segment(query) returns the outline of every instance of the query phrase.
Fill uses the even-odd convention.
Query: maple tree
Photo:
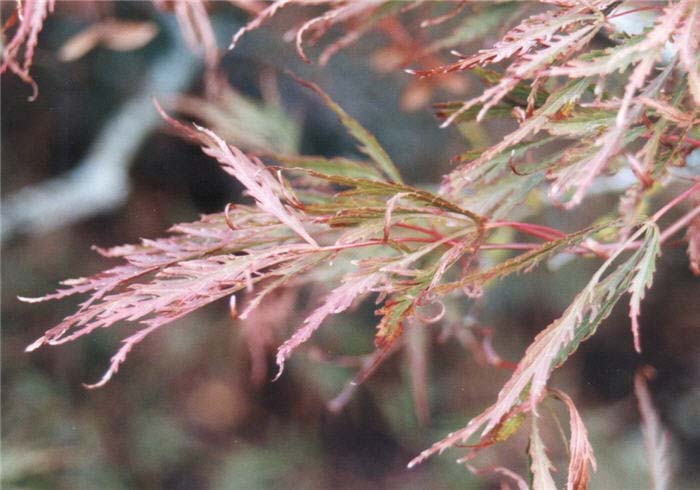
[[[408,463],[409,468],[448,448],[469,446],[461,462],[468,463],[484,448],[506,440],[530,422],[530,476],[534,489],[556,488],[540,427],[542,406],[548,399],[563,402],[570,416],[568,489],[586,488],[596,462],[580,416],[571,397],[547,385],[550,377],[595,330],[629,292],[629,315],[635,350],[642,350],[639,321],[642,300],[653,280],[657,258],[666,244],[681,238],[685,243],[692,272],[700,275],[700,177],[695,166],[685,165],[691,153],[700,150],[700,3],[684,0],[633,7],[615,0],[469,5],[459,2],[432,18],[422,2],[279,0],[271,3],[231,2],[248,10],[253,18],[231,38],[231,50],[250,30],[259,29],[282,9],[295,4],[322,9],[292,30],[299,57],[311,63],[306,44],[340,31],[339,37],[322,48],[318,60],[320,65],[373,29],[388,31],[389,43],[377,56],[391,53],[394,69],[404,69],[423,90],[461,74],[482,82],[484,90],[474,98],[435,104],[442,126],[455,126],[465,132],[488,118],[511,118],[518,126],[491,147],[468,150],[454,157],[455,166],[435,190],[408,185],[380,142],[317,85],[297,78],[334,113],[358,144],[366,159],[331,158],[286,153],[257,142],[249,154],[226,141],[227,120],[201,108],[232,93],[217,76],[219,53],[204,1],[154,2],[175,12],[187,41],[205,57],[207,98],[182,110],[198,118],[204,126],[179,122],[154,102],[171,129],[197,145],[245,188],[252,204],[229,204],[224,211],[171,228],[171,236],[96,251],[123,263],[91,277],[67,280],[55,293],[23,301],[43,301],[87,293],[78,309],[28,347],[30,351],[45,345],[59,345],[123,321],[140,322],[144,327],[124,340],[103,377],[89,387],[103,386],[119,370],[132,348],[155,330],[216,300],[230,298],[232,316],[245,320],[273,290],[309,282],[334,284],[322,302],[277,351],[278,378],[290,356],[329,318],[372,296],[377,305],[376,349],[337,400],[339,404],[394,351],[405,347],[403,331],[439,322],[462,298],[487,294],[491,282],[514,273],[527,272],[557,256],[589,257],[599,261],[597,270],[563,313],[536,336],[515,367],[490,354],[492,363],[513,371],[491,406]],[[5,26],[16,30],[3,49],[2,71],[12,71],[38,90],[29,72],[42,21],[56,5],[49,0],[25,0]],[[534,222],[530,201],[568,211],[585,204],[611,174],[620,176],[621,186],[603,191],[619,194],[619,205],[583,229],[568,233]],[[458,47],[497,29],[505,31],[493,46],[444,64],[438,52]],[[635,385],[652,441],[661,436],[641,373]],[[400,19],[421,9],[423,44],[408,42]],[[642,11],[652,20],[634,33],[619,21]],[[453,30],[431,38],[423,32],[461,18]],[[655,466],[655,482],[666,480],[661,462]],[[490,250],[515,252],[493,261]],[[504,229],[521,241],[501,241]],[[522,488],[522,477],[510,475]],[[246,298],[240,312],[237,298]]]

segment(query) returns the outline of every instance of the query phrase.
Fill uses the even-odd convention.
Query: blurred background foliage
[[[427,404],[430,416],[421,421],[414,407],[413,358],[393,356],[337,414],[325,408],[352,375],[353,369],[331,361],[341,355],[361,355],[371,350],[375,321],[371,303],[333,319],[314,337],[313,346],[296,353],[282,379],[270,384],[273,349],[297,327],[323,291],[307,286],[299,296],[276,295],[245,325],[229,318],[226,304],[215,304],[168,327],[138,346],[118,375],[103,388],[89,391],[80,384],[98,379],[129,325],[100,332],[70,344],[25,355],[24,347],[75,308],[77,300],[35,305],[18,303],[16,295],[37,296],[55,288],[59,279],[89,275],[111,264],[88,249],[93,244],[106,247],[162,235],[171,224],[195,219],[199,213],[214,212],[240,197],[240,187],[197,148],[158,129],[149,134],[128,166],[130,191],[124,204],[81,222],[42,233],[19,233],[2,242],[2,487],[9,489],[120,489],[124,488],[207,489],[366,488],[407,489],[498,488],[497,481],[475,477],[454,462],[457,450],[407,471],[408,460],[447,432],[459,428],[493,400],[508,373],[484,365],[444,327],[428,326],[419,333],[432,339],[427,352]],[[411,77],[398,70],[388,74],[376,69],[382,33],[373,33],[323,67],[303,65],[280,34],[294,11],[274,19],[267,28],[250,33],[221,62],[233,90],[214,103],[198,100],[203,85],[196,75],[185,89],[190,98],[165,102],[222,129],[223,136],[238,141],[256,135],[242,146],[333,156],[355,156],[355,146],[331,113],[284,74],[286,68],[319,84],[381,140],[409,182],[432,185],[449,169],[449,159],[466,148],[488,145],[505,132],[511,122],[488,122],[487,130],[467,131],[468,141],[454,128],[440,130],[429,109],[413,111],[421,94],[411,93]],[[152,64],[177,43],[172,20],[146,2],[60,2],[42,32],[33,72],[41,90],[38,100],[27,103],[28,88],[15,77],[2,77],[2,187],[4,196],[73,169],[111,116],[140,90]],[[665,251],[653,287],[643,305],[642,334],[645,349],[641,357],[634,353],[624,304],[552,379],[578,402],[599,462],[592,489],[647,487],[643,447],[632,387],[634,368],[649,363],[659,371],[651,389],[674,442],[677,472],[675,489],[700,486],[700,397],[699,282],[691,277],[682,247]],[[590,275],[596,264],[581,258],[555,271],[541,270],[497,283],[480,300],[465,300],[463,311],[452,313],[456,330],[475,325],[492,329],[495,348],[505,360],[517,360],[534,334],[559,315]],[[102,16],[154,21],[160,29],[155,39],[140,49],[120,53],[99,47],[74,62],[61,63],[55,53],[78,31]],[[480,466],[503,465],[524,473],[526,438],[519,437],[482,455]],[[245,20],[243,13],[215,2],[212,18],[222,46]],[[616,201],[603,197],[577,210],[574,220],[587,223]],[[260,340],[271,369],[261,375],[252,355],[257,329],[273,338]],[[556,228],[573,229],[572,217],[549,209],[536,219]],[[542,435],[550,440],[553,461],[561,466],[565,456],[553,422]],[[439,86],[429,100],[444,100],[449,95]],[[182,56],[182,64],[198,63],[193,57]],[[474,91],[465,80],[459,89]]]

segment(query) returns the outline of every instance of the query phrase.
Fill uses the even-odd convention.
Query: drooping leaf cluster
[[[221,298],[245,296],[248,302],[238,317],[247,318],[271,292],[291,284],[320,283],[328,293],[277,351],[278,377],[290,356],[328,320],[370,297],[377,303],[376,351],[354,379],[364,381],[387,356],[404,345],[403,331],[439,321],[456,300],[482,294],[495,279],[530,270],[555,256],[578,255],[602,261],[597,270],[565,311],[533,339],[492,405],[460,429],[417,456],[409,467],[455,445],[472,444],[462,462],[470,461],[481,449],[510,438],[530,416],[530,474],[534,489],[555,489],[551,462],[538,427],[545,417],[538,408],[549,399],[560,400],[568,409],[571,431],[567,488],[586,488],[595,462],[583,422],[570,396],[548,387],[549,378],[599,326],[626,293],[630,293],[629,309],[635,348],[641,350],[639,318],[645,291],[651,286],[661,246],[684,231],[692,272],[700,271],[700,175],[686,163],[691,153],[700,153],[700,4],[687,0],[653,3],[638,9],[615,0],[567,1],[515,4],[454,4],[437,12],[423,2],[280,0],[262,6],[252,2],[238,2],[253,18],[233,36],[231,47],[283,9],[301,5],[311,12],[293,31],[300,58],[311,61],[304,46],[341,31],[339,37],[320,50],[320,65],[371,30],[385,32],[389,41],[381,55],[389,53],[395,69],[406,68],[424,89],[448,77],[468,77],[484,86],[480,94],[470,99],[436,104],[436,116],[465,134],[487,118],[511,119],[516,127],[490,148],[470,148],[454,158],[456,164],[437,191],[408,185],[381,143],[317,85],[298,79],[335,114],[356,142],[365,159],[331,158],[296,154],[291,145],[265,148],[275,127],[228,123],[267,110],[238,97],[232,89],[179,107],[210,127],[181,123],[160,111],[173,130],[197,144],[245,187],[251,203],[227,205],[226,211],[173,227],[171,237],[97,251],[124,263],[92,277],[64,281],[64,288],[33,301],[88,294],[79,308],[28,348],[60,344],[123,321],[142,322],[142,329],[126,338],[97,387],[114,376],[135,344],[168,323]],[[582,230],[565,232],[528,221],[535,213],[530,202],[572,210],[596,193],[618,193],[620,206]],[[31,54],[49,2],[26,1],[20,26],[3,51],[3,65],[29,81]],[[157,2],[161,8],[173,8],[189,42],[203,51],[212,88],[218,83],[214,73],[219,56],[203,2]],[[449,63],[440,58],[445,49],[458,48],[500,28],[502,36],[493,46]],[[668,200],[652,216],[642,213],[658,195]],[[406,26],[418,18],[418,33],[411,39]],[[503,229],[524,240],[502,242]],[[244,101],[225,112],[221,100]],[[678,208],[684,210],[670,225],[665,218]],[[264,161],[238,148],[248,144]],[[636,17],[639,30],[621,21]],[[24,64],[18,64],[19,47],[24,45]],[[509,251],[510,255],[489,255],[492,250]]]

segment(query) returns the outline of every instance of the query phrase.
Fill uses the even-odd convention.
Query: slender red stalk
[[[671,209],[691,195],[696,191],[700,189],[700,179],[695,184],[677,196],[668,203],[658,211],[652,216],[652,220],[656,222],[665,214]]]
[[[530,223],[510,221],[497,221],[486,224],[486,228],[510,227],[522,232],[539,238],[543,238],[547,240],[556,239],[566,236],[566,234],[556,229],[542,225]]]

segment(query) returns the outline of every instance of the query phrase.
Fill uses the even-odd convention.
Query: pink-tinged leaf
[[[276,217],[311,245],[318,246],[316,242],[308,233],[297,216],[282,204],[279,196],[284,196],[287,192],[281,183],[272,176],[261,161],[257,159],[251,160],[242,152],[236,148],[228,145],[214,133],[204,128],[198,128],[201,132],[214,139],[215,145],[203,147],[204,153],[217,159],[228,173],[235,177],[244,185],[259,207]]]
[[[293,244],[249,251],[245,253],[213,255],[197,259],[183,260],[160,268],[152,280],[134,284],[119,284],[120,288],[107,294],[100,290],[75,313],[67,317],[26,349],[33,350],[44,344],[57,345],[74,340],[99,328],[106,328],[120,321],[140,321],[149,327],[159,327],[184,316],[216,300],[230,295],[264,278],[291,273],[296,262],[316,253],[316,248],[305,244]]]
[[[549,190],[549,195],[552,200],[559,201],[568,191],[573,191],[572,197],[563,205],[567,208],[572,208],[580,204],[592,182],[606,167],[612,158],[619,152],[621,139],[626,132],[626,128],[614,126],[594,141],[593,148],[597,148],[591,156],[569,165],[560,170],[551,173],[551,177],[555,179]]]
[[[316,93],[323,101],[325,105],[335,113],[342,124],[348,131],[360,144],[359,149],[373,160],[381,171],[393,182],[399,184],[403,182],[400,173],[388,154],[373,135],[356,120],[353,118],[316,84],[299,78],[291,74],[290,75],[301,85]]]
[[[85,387],[91,389],[102,387],[118,372],[120,366],[125,362],[127,354],[130,352],[134,345],[140,342],[149,334],[161,326],[162,325],[152,325],[152,326],[142,329],[122,341],[123,345],[111,359],[109,368],[105,373],[100,380],[93,384],[84,384]]]
[[[29,73],[33,58],[38,42],[38,34],[42,29],[44,21],[49,12],[53,12],[55,0],[24,0],[24,2],[18,2],[18,14],[20,22],[10,41],[4,44],[2,52],[2,63],[0,67],[0,73],[4,73],[9,69],[32,87],[33,92],[29,99],[31,101],[35,99],[38,94],[38,89],[36,84]],[[23,48],[23,58],[20,62],[20,52]]]
[[[506,34],[493,48],[479,51],[476,55],[465,57],[453,64],[429,70],[416,72],[409,71],[420,76],[470,69],[495,63],[505,59],[512,58],[503,75],[494,86],[488,88],[479,96],[467,101],[443,122],[442,127],[449,125],[471,108],[480,105],[476,120],[480,121],[491,108],[495,106],[518,86],[524,80],[537,80],[552,64],[565,62],[589,43],[605,23],[605,17],[602,12],[612,1],[602,1],[595,4],[570,5],[557,11],[551,11],[529,17]]]
[[[467,70],[476,66],[484,66],[497,63],[505,59],[523,56],[536,50],[537,47],[546,46],[557,33],[562,32],[570,25],[590,21],[597,21],[603,19],[599,13],[591,14],[588,6],[583,5],[576,8],[571,8],[560,10],[555,10],[531,16],[523,21],[503,36],[501,41],[497,42],[492,48],[481,50],[474,56],[466,56],[453,64],[424,71],[413,72],[420,76],[428,76],[436,74]],[[602,2],[599,8],[603,8],[612,1]]]
[[[671,488],[671,482],[673,473],[670,454],[670,438],[663,426],[656,410],[647,386],[647,380],[654,376],[655,370],[650,366],[645,366],[636,372],[634,382],[634,386],[641,418],[645,449],[647,454],[652,490],[666,490]]]
[[[546,448],[541,438],[537,424],[539,417],[532,415],[532,424],[530,440],[528,450],[528,454],[530,458],[530,472],[532,476],[532,486],[533,490],[556,490],[556,486],[550,471],[555,469],[547,455]]]
[[[697,56],[700,49],[700,6],[697,2],[693,2],[690,8],[690,12],[687,17],[676,42],[678,49],[680,61],[688,76],[688,87],[696,106],[700,106],[700,57]]]
[[[690,271],[696,276],[700,276],[700,215],[693,218],[687,229],[686,238],[688,242],[687,252],[689,260]],[[700,206],[700,203],[695,204]]]
[[[392,215],[394,208],[400,200],[404,197],[408,195],[407,193],[398,193],[389,199],[386,204],[386,209],[385,213],[384,222],[383,241],[388,242],[390,236],[390,232],[392,220]]]
[[[297,347],[307,341],[328,316],[340,313],[348,309],[357,298],[369,292],[387,278],[384,273],[377,272],[368,274],[351,274],[346,276],[342,284],[336,288],[324,299],[324,303],[308,316],[302,326],[286,341],[279,347],[276,357],[276,362],[279,368],[275,380],[280,377],[284,369],[285,361]]]
[[[650,225],[647,229],[647,234],[650,235],[645,241],[646,245],[643,256],[640,261],[636,269],[636,273],[629,288],[631,294],[629,315],[631,319],[635,350],[641,353],[641,346],[639,330],[639,319],[641,302],[644,297],[646,289],[651,286],[654,275],[656,263],[656,258],[660,253],[660,234],[657,225]]]
[[[456,16],[463,10],[467,3],[466,1],[462,0],[457,3],[456,7],[446,13],[439,16],[421,21],[420,25],[421,29],[433,27],[449,20]]]
[[[552,390],[553,395],[565,404],[569,412],[571,435],[569,445],[570,460],[569,465],[567,481],[567,490],[587,490],[590,479],[589,467],[596,471],[596,461],[588,437],[587,431],[574,403],[569,396],[558,390]]]
[[[687,5],[687,1],[682,1],[666,8],[664,14],[659,17],[653,29],[640,41],[634,38],[619,46],[609,49],[607,53],[590,61],[578,59],[570,62],[565,66],[556,66],[551,68],[546,72],[550,76],[567,76],[574,78],[596,76],[625,70],[631,64],[635,64],[642,60],[649,59],[654,60],[659,55],[665,44],[676,30],[684,15]]]
[[[458,443],[464,443],[483,427],[479,445],[483,446],[498,438],[498,433],[505,424],[510,424],[518,414],[535,410],[538,403],[544,395],[547,382],[552,371],[563,363],[577,349],[581,342],[593,334],[598,326],[610,313],[613,307],[629,287],[653,235],[646,230],[654,224],[648,222],[617,248],[595,274],[566,310],[563,315],[538,334],[523,356],[511,377],[498,394],[497,401],[468,423],[466,427],[449,435],[421,453],[409,463],[409,467],[416,465],[434,454],[439,453]],[[608,273],[614,261],[636,240],[646,233],[645,239],[633,255],[615,269]],[[605,273],[609,274],[603,279]]]
[[[277,13],[278,10],[291,3],[295,3],[295,0],[276,0],[269,5],[263,10],[259,12],[257,16],[237,31],[233,37],[228,49],[230,50],[234,49],[240,38],[246,33],[256,29],[262,25],[266,21]],[[316,3],[324,3],[323,1],[315,2]]]
[[[202,53],[207,71],[208,83],[213,83],[214,71],[218,65],[219,55],[215,34],[204,4],[203,0],[174,0],[173,4],[177,20],[186,42],[193,51]]]
[[[227,144],[224,140],[211,130],[196,125],[194,130],[167,116],[160,106],[155,102],[157,109],[168,123],[188,138],[197,140],[202,146],[202,151],[217,160],[225,171],[241,182],[248,192],[255,200],[258,207],[281,221],[311,245],[318,246],[316,242],[305,229],[298,216],[290,209],[281,202],[280,197],[289,197],[289,192],[280,181],[276,179],[259,159],[247,157],[244,153],[237,148]]]
[[[301,59],[308,64],[310,62],[303,49],[303,40],[304,34],[308,31],[315,30],[314,39],[320,39],[325,33],[329,29],[335,25],[360,15],[370,15],[384,0],[365,0],[361,2],[347,2],[329,10],[324,13],[305,22],[296,32],[296,50]],[[360,35],[361,31],[351,31],[352,36],[344,38],[341,45],[346,45],[352,43]],[[324,57],[326,62],[333,53],[326,53]],[[337,51],[342,46],[337,46],[334,51]]]
[[[429,384],[428,368],[429,346],[429,338],[425,327],[421,325],[414,325],[407,330],[407,341],[406,356],[410,374],[414,411],[417,419],[421,426],[426,426],[430,424],[430,418],[428,388]]]
[[[426,460],[431,456],[438,453],[440,454],[447,449],[459,443],[465,443],[470,437],[478,432],[490,419],[494,406],[491,406],[479,415],[475,417],[463,428],[455,432],[449,434],[443,440],[439,441],[429,448],[423,451],[416,457],[408,463],[407,468],[410,469]],[[470,459],[476,452],[482,448],[507,439],[519,428],[522,423],[523,419],[522,407],[518,407],[503,416],[491,430],[487,432],[480,438],[479,443],[471,446],[473,449],[467,457],[460,461]]]
[[[479,96],[464,103],[462,107],[451,115],[442,123],[441,128],[449,125],[465,111],[478,104],[483,104],[475,120],[481,121],[490,108],[494,107],[524,79],[536,78],[539,71],[560,57],[572,54],[588,44],[602,26],[602,19],[599,18],[597,23],[585,26],[567,35],[557,36],[543,49],[531,54],[525,55],[519,60],[512,63],[506,70],[505,74],[496,85],[487,89]]]

